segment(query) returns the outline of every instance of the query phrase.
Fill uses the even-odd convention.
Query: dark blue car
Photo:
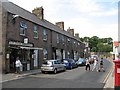
[[[73,59],[63,59],[63,63],[65,64],[66,68],[66,69],[70,69],[78,67],[77,66],[77,65]]]

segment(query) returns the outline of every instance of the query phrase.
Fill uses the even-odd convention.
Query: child
[[[103,58],[101,58],[100,65],[99,72],[102,71],[104,72],[105,71],[103,65]]]

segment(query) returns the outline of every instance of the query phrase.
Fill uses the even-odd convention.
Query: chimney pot
[[[79,33],[75,33],[75,37],[79,38]]]
[[[64,30],[64,22],[56,22],[56,25],[62,30]]]
[[[67,32],[71,34],[73,37],[74,35],[74,29],[70,29],[70,26],[67,30]]]
[[[38,7],[33,10],[32,9],[32,13],[38,17],[38,18],[42,20],[43,18],[44,20],[44,10],[42,6],[40,7]]]

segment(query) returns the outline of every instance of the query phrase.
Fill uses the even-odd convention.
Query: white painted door
[[[38,67],[38,50],[34,50],[34,67]]]
[[[65,50],[63,50],[63,59],[65,59]]]

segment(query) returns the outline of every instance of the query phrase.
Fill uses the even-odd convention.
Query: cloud
[[[82,17],[78,18],[74,18],[68,21],[64,21],[68,23],[67,24],[65,27],[67,29],[69,27],[74,28],[75,32],[75,33],[79,33],[80,37],[82,37],[89,36],[87,37],[97,36],[101,38],[106,38],[110,37],[114,39],[114,40],[118,40],[118,24],[117,23],[109,24],[108,23],[104,24],[105,23],[101,24],[97,24],[94,22],[90,22],[92,21],[88,18]]]
[[[89,15],[94,16],[111,16],[118,15],[118,9],[112,8],[111,10],[107,11],[99,11],[90,13]]]
[[[107,4],[111,4],[115,5],[115,0],[113,2],[113,0],[106,2],[108,1],[105,2],[104,0],[103,2],[99,0],[72,0],[72,4],[73,3],[75,8],[80,12],[91,16],[111,16],[119,14],[118,13],[118,9],[112,7],[112,8],[108,6]],[[107,5],[106,6],[105,6],[99,3],[103,3]],[[117,0],[116,1],[117,3]]]
[[[86,13],[98,11],[100,10],[100,6],[94,1],[96,0],[72,0],[72,2],[77,10],[78,10],[83,13]]]

